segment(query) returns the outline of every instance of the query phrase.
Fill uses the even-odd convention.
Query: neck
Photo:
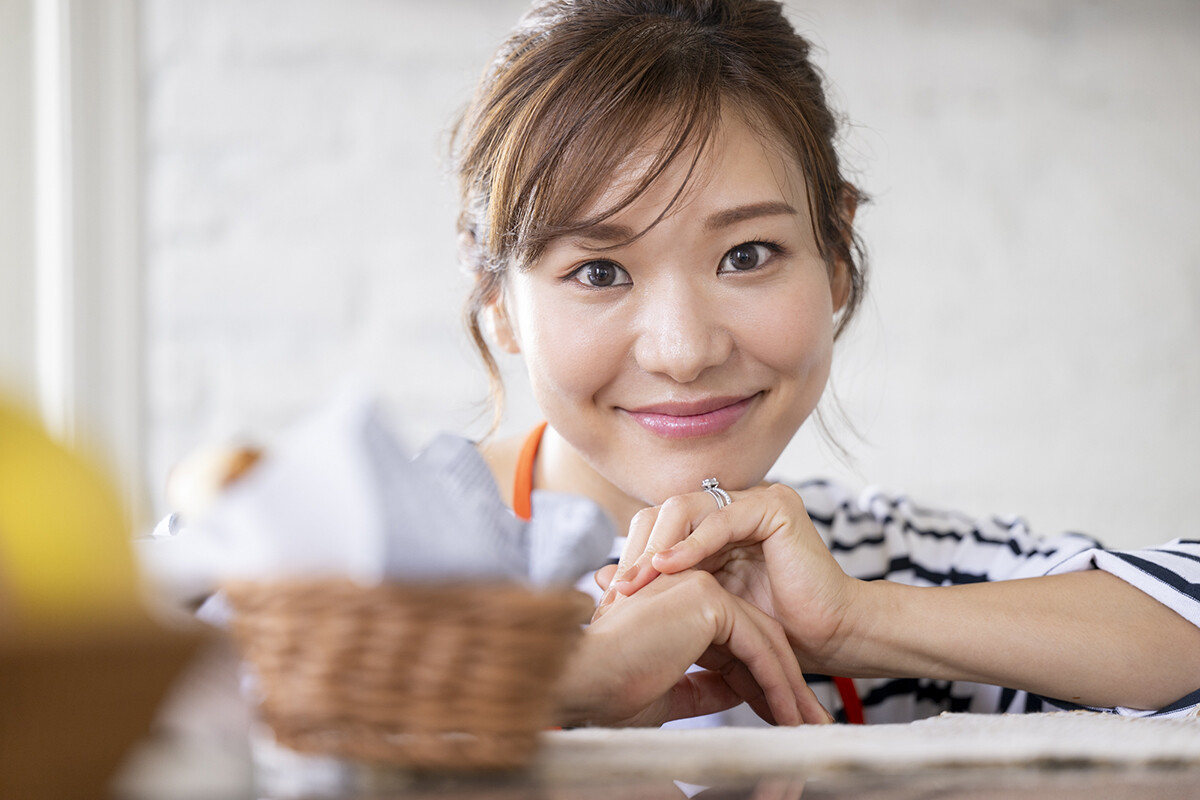
[[[552,427],[548,426],[541,442],[535,469],[534,484],[536,488],[582,495],[591,498],[609,514],[616,526],[618,534],[622,536],[627,532],[632,518],[638,511],[648,506],[645,502],[627,495],[606,479],[581,457]]]

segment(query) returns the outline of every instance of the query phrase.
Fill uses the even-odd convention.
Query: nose
[[[685,280],[668,280],[660,283],[643,293],[638,313],[634,354],[640,368],[651,373],[664,375],[679,383],[688,383],[698,378],[706,369],[725,363],[733,352],[733,336],[724,319],[721,306],[715,292],[702,286],[694,286]]]

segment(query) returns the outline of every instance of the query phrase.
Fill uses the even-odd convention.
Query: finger
[[[718,648],[713,648],[695,663],[720,675],[729,687],[762,719],[772,725],[780,725],[770,707],[769,702],[761,687],[745,664],[732,657],[726,652],[720,652]]]
[[[803,722],[798,699],[799,688],[793,685],[793,676],[788,674],[787,661],[788,653],[782,652],[763,629],[745,614],[736,612],[730,617],[726,639],[714,643],[725,646],[733,659],[719,670],[742,697],[749,701],[759,715],[774,725],[795,725]],[[706,658],[701,663],[706,666],[713,662]]]
[[[598,604],[595,618],[599,618],[615,599],[619,588],[619,584],[630,570],[637,571],[636,562],[642,555],[658,512],[658,507],[647,507],[637,512],[632,519],[621,555],[614,571],[607,575],[607,585],[601,587],[605,590]],[[599,583],[599,572],[596,579]]]
[[[627,536],[626,542],[623,548],[613,582],[626,580],[634,566],[642,557],[646,550],[649,538],[662,507],[656,506],[642,509],[636,513],[631,521]]]
[[[725,619],[724,641],[713,640],[715,644],[724,644],[732,655],[744,664],[762,690],[771,713],[777,724],[792,725],[804,723],[821,725],[833,719],[820,704],[804,679],[802,672],[781,625],[749,602],[724,592],[727,615]]]
[[[609,564],[599,569],[593,574],[593,578],[599,588],[603,590],[602,595],[593,611],[591,622],[596,622],[609,608],[618,595],[611,585],[613,578],[617,571],[617,565]]]
[[[602,587],[606,587],[593,612],[591,622],[595,623],[611,608],[615,600],[620,596],[612,585],[611,579],[616,571],[616,565],[608,565],[595,573],[595,581]]]
[[[709,670],[689,672],[683,675],[670,692],[668,697],[666,721],[713,714],[733,708],[743,702],[744,698],[734,690],[722,674]]]
[[[706,491],[670,497],[657,510],[640,553],[627,569],[623,570],[614,584],[619,592],[626,595],[632,594],[646,585],[660,573],[654,565],[654,556],[686,539],[700,522],[717,510],[714,500]]]
[[[602,590],[608,589],[617,571],[617,565],[613,564],[608,564],[595,572],[593,577],[598,587]]]
[[[790,507],[793,492],[783,492],[771,486],[737,493],[736,500],[717,513],[708,514],[698,521],[688,536],[669,546],[658,547],[652,559],[652,567],[659,572],[674,573],[690,568],[730,547],[758,543],[768,538],[788,520],[798,516],[806,516],[801,502],[797,510]]]

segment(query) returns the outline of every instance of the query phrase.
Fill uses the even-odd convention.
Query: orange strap
[[[518,518],[528,521],[532,516],[532,494],[534,474],[537,455],[547,422],[543,421],[530,432],[524,442],[519,454],[514,477],[513,510]],[[847,723],[865,724],[863,708],[854,683],[849,678],[833,677],[834,682],[842,701]]]
[[[513,510],[518,518],[528,521],[532,516],[532,495],[536,458],[547,423],[544,421],[535,427],[526,438],[519,454],[515,472],[513,499]]]

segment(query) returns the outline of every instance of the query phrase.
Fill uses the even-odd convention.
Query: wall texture
[[[1191,504],[1200,487],[1200,163],[1200,5],[1184,0],[951,1],[789,2],[795,24],[815,39],[837,103],[850,121],[844,153],[874,201],[859,214],[874,269],[869,303],[840,347],[834,385],[845,414],[826,408],[836,439],[852,453],[848,464],[811,431],[802,432],[779,465],[779,475],[835,474],[855,484],[878,483],[926,502],[981,513],[1022,513],[1040,530],[1083,529],[1121,546],[1195,534]],[[170,464],[199,443],[242,434],[266,440],[353,375],[375,384],[414,445],[441,428],[481,433],[486,385],[460,329],[457,313],[467,285],[454,258],[454,187],[443,171],[447,128],[493,49],[526,5],[519,0],[144,0],[145,44],[149,481],[158,488]],[[516,362],[509,362],[510,431],[535,420]]]

